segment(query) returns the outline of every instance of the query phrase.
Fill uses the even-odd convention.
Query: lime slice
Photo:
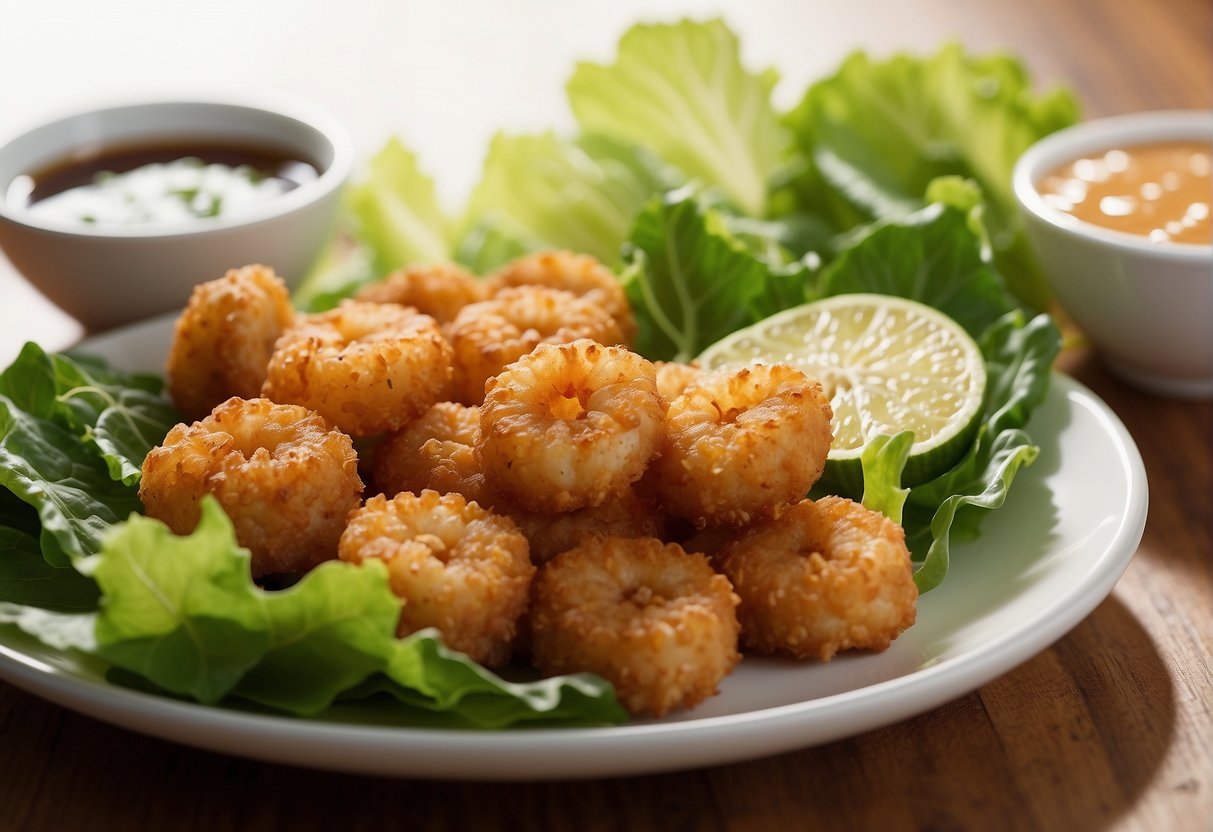
[[[986,381],[985,362],[977,345],[958,323],[932,307],[896,296],[850,293],[792,308],[732,334],[706,349],[698,360],[707,368],[759,362],[789,363],[821,381],[834,409],[833,440],[822,485],[835,493],[859,497],[863,488],[860,454],[869,437],[909,430],[915,435],[901,484],[909,487],[936,477],[955,464],[968,448],[978,427]]]

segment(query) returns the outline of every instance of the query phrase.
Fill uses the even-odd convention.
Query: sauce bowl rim
[[[1134,113],[1093,119],[1048,135],[1034,144],[1019,157],[1012,172],[1013,190],[1022,208],[1064,233],[1137,253],[1190,262],[1213,260],[1213,244],[1150,241],[1146,236],[1105,228],[1071,216],[1048,204],[1037,189],[1037,182],[1050,170],[1092,152],[1157,142],[1207,140],[1213,145],[1213,112],[1201,110],[1164,110]]]
[[[83,110],[73,110],[26,127],[6,136],[0,144],[0,155],[11,145],[36,132],[68,128],[71,123],[122,110],[142,110],[169,107],[193,107],[251,111],[289,119],[312,131],[331,148],[332,158],[315,179],[266,201],[246,206],[230,217],[219,216],[152,225],[93,225],[40,216],[24,209],[13,209],[0,191],[0,220],[50,234],[73,237],[163,240],[180,237],[191,237],[255,225],[287,215],[323,198],[344,184],[353,170],[354,156],[352,140],[338,120],[320,107],[285,94],[228,93],[224,92],[177,97],[165,96],[119,99]],[[298,149],[298,143],[282,138],[282,144],[291,149]],[[240,140],[241,130],[231,129],[230,138]],[[7,188],[11,180],[0,182],[0,188]]]

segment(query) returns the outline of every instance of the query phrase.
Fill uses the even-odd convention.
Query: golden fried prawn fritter
[[[658,361],[654,363],[656,370],[656,378],[658,390],[662,397],[671,401],[684,393],[686,389],[696,382],[704,375],[704,371],[696,364],[688,364]]]
[[[166,365],[167,387],[179,411],[188,419],[202,418],[214,407],[232,396],[250,398],[259,395],[275,341],[292,322],[295,315],[285,285],[268,266],[252,265],[229,270],[224,277],[197,285],[177,321]]]
[[[486,382],[509,364],[529,353],[540,344],[558,344],[586,338],[605,344],[617,344],[623,339],[615,320],[598,305],[564,291],[537,286],[504,289],[488,300],[466,306],[444,331],[454,350],[454,391],[456,399],[470,405],[479,405],[484,399]]]
[[[608,347],[584,338],[569,344],[541,345],[490,380],[480,414],[480,437],[476,448],[484,474],[493,490],[528,511],[557,512],[598,505],[638,480],[660,445],[663,426],[662,402],[656,391],[652,363],[622,347]]]
[[[593,256],[566,251],[545,251],[518,258],[487,278],[486,284],[490,292],[495,293],[502,289],[520,286],[537,285],[568,291],[600,306],[615,319],[621,332],[623,345],[630,345],[636,333],[637,325],[623,288],[614,274]]]
[[[350,511],[359,505],[363,485],[357,474],[357,459],[349,436],[331,428],[319,415],[300,406],[276,404],[266,399],[230,399],[216,407],[211,415],[191,425],[180,424],[171,429],[161,445],[151,450],[143,463],[139,494],[148,515],[163,521],[178,535],[192,533],[200,516],[199,502],[204,494],[213,493],[233,523],[238,542],[251,551],[253,576],[301,572],[336,556],[338,542]]]
[[[485,286],[472,274],[452,263],[415,264],[393,273],[383,280],[363,287],[355,296],[356,300],[377,303],[393,303],[413,307],[423,314],[429,315],[442,325],[453,320],[464,306],[486,299],[490,295]]]
[[[664,516],[655,504],[637,496],[631,488],[611,495],[602,504],[561,513],[528,512],[518,509],[505,511],[528,539],[532,560],[538,564],[547,562],[563,551],[573,548],[587,537],[608,535],[623,538],[661,538],[664,533]]]
[[[786,365],[756,365],[738,370],[723,369],[706,374],[670,403],[666,416],[667,435],[659,458],[653,463],[650,480],[663,506],[672,514],[690,521],[700,528],[723,523],[741,525],[803,498],[822,473],[831,443],[831,408],[819,382]]]
[[[713,560],[730,580],[742,601],[738,610],[744,647],[758,654],[782,653],[802,659],[816,656],[827,661],[838,651],[851,648],[882,650],[915,621],[917,593],[903,529],[881,514],[844,498],[829,496],[815,501],[805,500],[783,511],[777,518],[758,523],[721,548]]]
[[[353,436],[367,436],[397,429],[424,412],[446,391],[451,371],[451,350],[434,319],[397,304],[378,304],[345,300],[335,310],[303,317],[277,340],[261,394],[277,402],[301,404],[317,411],[337,427]]]
[[[403,491],[419,493],[427,488],[442,494],[455,492],[490,509],[496,502],[487,486],[474,450],[479,431],[479,409],[450,402],[438,402],[423,415],[389,437],[375,448],[371,477],[373,485],[389,498]]]
[[[429,490],[416,495],[405,491],[389,500],[381,495],[368,499],[364,507],[353,513],[338,546],[341,559],[356,564],[378,557],[388,565],[391,589],[405,601],[397,633],[402,636],[427,627],[437,627],[445,645],[489,667],[507,663],[517,634],[518,621],[526,610],[534,567],[530,562],[526,540],[509,519],[496,515],[456,494],[441,495]]]
[[[685,553],[679,546],[654,539],[589,538],[543,566],[535,584],[531,614],[533,659],[545,675],[584,671],[600,674],[611,682],[621,703],[632,713],[660,716],[678,707],[690,707],[716,692],[718,684],[738,663],[738,624],[734,609],[739,602],[725,577],[715,573],[703,555]]]

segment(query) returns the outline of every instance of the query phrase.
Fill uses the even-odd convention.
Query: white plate
[[[1035,465],[1021,472],[1004,508],[988,516],[981,539],[955,548],[947,582],[920,600],[918,622],[884,653],[844,655],[827,664],[749,658],[723,683],[721,693],[688,713],[600,729],[530,729],[496,732],[421,729],[263,715],[179,702],[106,683],[103,666],[49,650],[12,627],[0,628],[0,676],[49,700],[127,728],[213,750],[262,759],[344,771],[439,778],[512,780],[609,776],[704,766],[783,752],[845,737],[921,713],[969,692],[1023,662],[1065,634],[1107,596],[1135,553],[1146,519],[1147,485],[1141,457],[1126,429],[1102,401],[1072,379],[1055,374],[1049,396],[1028,427],[1043,449]],[[159,319],[85,342],[82,347],[129,369],[158,370],[170,336],[171,319]]]

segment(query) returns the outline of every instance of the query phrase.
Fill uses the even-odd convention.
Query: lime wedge
[[[978,346],[959,324],[934,308],[898,296],[850,293],[792,308],[732,334],[706,349],[698,360],[707,368],[761,362],[790,364],[821,381],[834,409],[833,440],[822,485],[835,493],[859,497],[863,488],[860,453],[870,437],[910,430],[915,436],[901,484],[909,487],[936,477],[954,465],[968,448],[978,427],[986,381],[985,363]]]

